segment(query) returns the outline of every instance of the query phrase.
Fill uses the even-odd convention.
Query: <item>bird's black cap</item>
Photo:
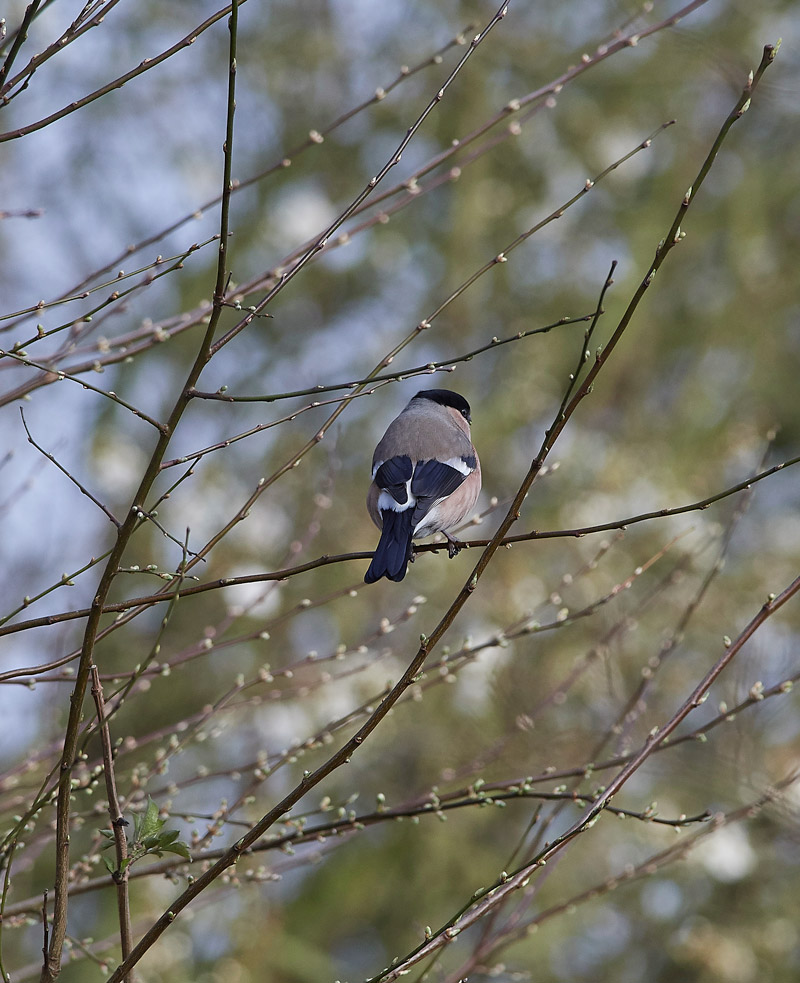
[[[466,399],[458,393],[444,389],[423,390],[416,394],[415,399],[427,399],[440,404],[440,405],[452,407],[462,414],[467,421],[471,423],[471,411],[470,406]]]

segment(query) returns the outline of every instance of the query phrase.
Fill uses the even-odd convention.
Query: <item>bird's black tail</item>
[[[380,539],[372,560],[364,579],[366,583],[373,583],[385,576],[392,581],[399,582],[404,578],[412,551],[412,521],[413,507],[403,511],[381,510],[383,524]]]

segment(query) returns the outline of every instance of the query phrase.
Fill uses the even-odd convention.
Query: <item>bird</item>
[[[443,388],[419,391],[389,426],[375,449],[372,464],[372,480],[367,497],[367,509],[374,523],[382,532],[364,581],[370,585],[383,577],[395,582],[401,582],[413,557],[412,541],[442,531],[448,540],[448,552],[452,559],[462,545],[447,533],[465,519],[475,505],[481,489],[481,471],[479,459],[471,440],[471,412],[469,402],[458,393]]]

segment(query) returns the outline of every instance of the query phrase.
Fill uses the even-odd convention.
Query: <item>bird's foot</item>
[[[460,552],[464,545],[462,542],[456,539],[445,532],[444,534],[448,543],[448,553],[450,559],[454,558]]]

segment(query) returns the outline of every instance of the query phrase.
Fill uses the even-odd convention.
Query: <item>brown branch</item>
[[[409,178],[372,199],[370,205],[375,205],[414,186],[414,183],[437,168],[488,132],[501,122],[515,117],[523,110],[535,103],[534,111],[547,104],[546,100],[561,92],[565,86],[584,73],[621,51],[638,46],[641,40],[675,25],[695,10],[704,5],[709,0],[693,0],[674,14],[648,27],[627,33],[610,43],[599,45],[593,55],[584,54],[576,65],[572,65],[557,78],[529,93],[511,99],[497,112],[465,136],[460,138],[421,167]],[[510,125],[519,127],[520,119],[524,121],[530,115],[524,115]]]
[[[661,518],[705,510],[713,504],[740,492],[778,472],[800,463],[800,455],[767,469],[705,499],[681,506],[660,509],[594,525],[567,529],[538,531],[502,537],[499,546],[560,538],[577,538],[617,529],[623,530],[632,525]],[[308,572],[317,568],[341,562],[369,560],[373,554],[372,550],[322,556],[302,564],[271,572],[219,579],[181,589],[179,596],[189,596],[240,584],[280,581]],[[0,626],[0,637],[33,628],[50,626],[72,620],[77,620],[87,617],[91,609],[87,608],[48,615],[11,625]],[[104,605],[103,613],[117,613],[168,601],[173,595],[165,593],[155,593]],[[434,553],[444,549],[445,543],[415,544],[415,554]],[[485,548],[492,543],[493,539],[461,541],[462,548]],[[0,683],[9,678],[7,674],[0,674]],[[14,674],[21,674],[25,670],[14,670]]]
[[[498,952],[532,933],[544,922],[563,913],[573,911],[577,905],[598,899],[624,885],[654,874],[660,869],[676,861],[684,859],[698,844],[724,826],[738,821],[750,819],[763,807],[776,799],[778,793],[798,780],[798,773],[793,773],[766,790],[764,794],[744,806],[726,813],[716,813],[705,827],[689,835],[673,845],[651,856],[636,866],[626,866],[623,870],[604,879],[563,901],[544,909],[520,925],[520,917],[511,919],[479,948],[452,974],[446,978],[446,983],[452,983],[466,979],[467,975],[475,971],[477,964],[496,957]]]
[[[509,782],[496,790],[487,783],[478,789],[472,787],[446,795],[430,793],[412,802],[392,807],[381,806],[376,810],[355,814],[307,826],[299,816],[285,824],[287,831],[253,845],[242,856],[252,856],[269,852],[281,852],[288,846],[319,843],[327,839],[336,839],[366,828],[407,818],[440,817],[445,813],[476,807],[483,808],[499,803],[506,805],[529,801],[548,801],[564,802],[582,807],[597,797],[592,795],[569,792],[544,792]],[[606,812],[645,823],[680,829],[707,822],[711,814],[707,811],[690,816],[660,817],[650,808],[638,811],[608,806]],[[176,857],[131,870],[130,879],[157,877],[180,870],[188,864],[184,858]],[[108,877],[97,877],[71,886],[70,895],[77,896],[108,888]],[[194,851],[190,862],[197,865],[223,857],[228,848]],[[8,917],[35,912],[35,899],[31,898],[9,906]],[[212,820],[217,817],[204,817],[192,812],[192,818]],[[250,825],[242,821],[229,821],[228,825]]]
[[[89,30],[102,22],[109,11],[118,4],[120,0],[107,0],[106,4],[87,2],[77,17],[55,41],[50,44],[41,52],[34,55],[20,72],[3,84],[5,75],[0,74],[0,106],[6,105],[26,88],[32,76],[41,65]],[[35,16],[40,15],[50,4],[50,0],[39,6],[39,0],[30,6],[38,6]],[[24,79],[24,83],[18,90],[10,95],[7,94]],[[92,8],[94,12],[87,19],[83,19]],[[19,37],[19,32],[16,33],[15,44]]]
[[[654,727],[644,745],[611,781],[579,819],[553,841],[547,844],[534,858],[512,874],[505,874],[498,882],[484,889],[426,941],[389,969],[374,976],[366,983],[385,983],[397,979],[413,965],[443,946],[500,904],[512,893],[528,883],[532,875],[554,857],[577,837],[589,829],[614,796],[652,753],[658,749],[686,716],[703,703],[713,682],[763,623],[800,591],[800,576],[776,598],[770,598],[737,638],[727,649],[670,719],[660,727]]]
[[[36,369],[47,374],[49,381],[59,381],[68,380],[81,386],[84,390],[91,391],[106,397],[129,411],[155,428],[163,432],[163,425],[153,418],[121,398],[114,391],[106,391],[83,380],[79,380],[70,374],[60,370],[53,370],[42,364],[35,362],[19,353],[5,351],[0,349],[0,358],[5,356],[16,360],[22,364]]]
[[[500,339],[494,336],[490,342],[463,354],[443,360],[380,375],[374,375],[358,380],[327,385],[320,385],[298,390],[266,395],[238,396],[219,391],[213,392],[196,391],[193,395],[197,398],[216,400],[229,403],[240,402],[265,402],[270,403],[282,400],[337,391],[344,389],[353,389],[386,381],[401,381],[416,375],[429,373],[469,360],[487,351],[496,349],[508,344],[540,334],[545,334],[561,326],[591,321],[594,315],[588,314],[576,317],[563,317],[556,321],[542,327],[518,332],[511,336]],[[186,459],[195,456],[187,453]],[[495,265],[494,259],[491,265]]]
[[[97,507],[101,509],[106,516],[114,525],[119,530],[121,526],[120,522],[102,502],[97,498],[55,458],[55,456],[45,450],[33,439],[24,416],[24,412],[22,407],[20,407],[20,414],[22,423],[29,443],[60,470],[80,491],[83,495],[90,499]]]
[[[177,914],[238,859],[242,850],[255,841],[278,819],[312,787],[345,762],[375,728],[413,679],[427,654],[427,646],[423,645],[418,656],[404,674],[401,680],[351,740],[311,775],[307,775],[280,803],[271,810],[246,834],[227,851],[226,855],[211,868],[199,876],[159,918],[136,946],[131,955],[109,978],[109,983],[120,983],[126,974],[152,946],[174,920]],[[423,122],[443,97],[444,93],[472,53],[491,30],[507,13],[507,5],[503,4],[491,19],[485,29],[473,38],[470,47],[438,92],[412,126],[384,167],[369,183],[348,209],[329,227],[328,234],[337,228],[360,202],[364,200],[387,172],[399,162],[401,154]],[[209,358],[235,337],[253,318],[253,313],[227,332],[216,344],[209,344],[208,354]],[[305,264],[301,263],[285,275],[258,307],[259,312]],[[323,235],[306,255],[305,263],[323,246],[327,235]],[[209,542],[208,549],[226,532],[227,527]],[[275,475],[275,479],[287,469],[282,469]]]
[[[11,983],[10,977],[5,970],[2,952],[3,932],[7,899],[11,884],[11,871],[13,863],[13,857],[17,847],[18,843],[16,836],[14,836],[5,854],[4,860],[5,868],[3,879],[2,894],[0,898],[0,973],[3,983]]]
[[[644,706],[645,696],[654,683],[657,672],[675,651],[683,638],[687,627],[723,566],[724,559],[729,549],[735,530],[746,512],[752,497],[752,488],[747,488],[734,510],[723,535],[714,561],[669,636],[661,642],[657,655],[648,661],[647,672],[643,672],[641,679],[618,714],[616,719],[591,756],[596,759],[613,735],[618,735],[621,743],[639,715],[637,708]],[[774,436],[774,432],[770,437],[759,465],[760,470],[764,469]]]
[[[111,876],[117,888],[117,899],[122,959],[126,959],[130,953],[132,946],[131,922],[128,880],[129,875],[127,862],[128,854],[127,836],[124,828],[127,824],[122,814],[117,793],[114,765],[114,759],[102,687],[96,664],[90,667],[92,683],[92,695],[95,702],[102,749],[103,763],[109,814],[114,837],[117,867]],[[129,983],[131,976],[125,977],[125,983]]]
[[[527,489],[523,482],[510,512],[492,544],[486,549],[474,573],[430,636],[421,635],[417,653],[398,681],[391,688],[355,734],[313,772],[307,772],[299,784],[268,812],[210,868],[197,878],[156,922],[136,947],[129,961],[123,964],[110,979],[109,983],[119,983],[125,970],[136,963],[175,919],[176,915],[226,870],[276,822],[322,780],[349,760],[353,754],[374,731],[387,714],[416,679],[428,655],[447,631],[458,612],[475,589],[482,562],[486,564],[498,547],[502,536],[513,521]],[[530,471],[528,485],[533,479]]]
[[[485,796],[495,799],[511,799],[517,797],[528,797],[533,785],[552,782],[567,778],[589,778],[599,773],[628,763],[634,757],[633,752],[604,761],[567,769],[549,769],[536,776],[529,775],[491,782],[474,782],[469,786],[445,793],[437,793],[436,801],[449,807],[450,803],[468,799],[475,794],[478,785]],[[668,751],[685,742],[698,740],[721,724],[729,722],[745,709],[762,705],[765,700],[790,693],[794,685],[800,678],[799,670],[775,685],[762,689],[755,686],[749,697],[696,729],[659,745],[654,753]],[[143,868],[136,868],[130,872],[130,879],[168,874],[184,867],[185,861],[177,857],[167,859]],[[247,851],[247,855],[262,853],[298,840],[304,835],[296,830],[290,835],[280,836],[255,844]],[[404,809],[410,816],[420,809],[419,814],[430,813],[433,800],[428,794],[403,805],[382,811],[381,816]],[[71,883],[70,896],[94,892],[108,887],[107,877],[99,877],[80,883]],[[24,914],[36,913],[37,898],[33,897],[7,906],[3,916],[9,919]],[[195,862],[219,859],[227,849],[223,847],[199,853],[193,858]],[[579,792],[566,792],[561,794],[561,800],[579,802],[593,797],[588,795],[581,796]],[[341,821],[345,827],[364,820],[365,815]],[[653,821],[657,818],[646,809],[637,818]],[[250,766],[242,766],[241,771],[262,766],[257,762]],[[702,821],[701,815],[693,818]],[[318,834],[320,827],[313,827]]]
[[[6,314],[0,315],[0,322],[16,318],[22,319],[29,315],[37,315],[42,311],[50,309],[90,297],[94,293],[111,287],[115,294],[109,299],[116,300],[127,295],[131,291],[117,292],[115,287],[121,282],[140,275],[169,263],[177,263],[171,270],[182,268],[182,263],[196,251],[218,239],[218,234],[214,234],[201,243],[194,243],[182,252],[166,258],[159,256],[152,262],[127,273],[121,271],[111,280],[70,294],[66,294],[53,301],[47,302],[41,301],[35,305]],[[31,341],[50,336],[60,329],[54,329],[37,334]],[[96,313],[99,307],[88,312],[84,317]],[[16,349],[32,342],[23,342],[15,346]],[[8,330],[15,325],[5,325],[1,330]],[[154,278],[146,283],[153,282]]]

